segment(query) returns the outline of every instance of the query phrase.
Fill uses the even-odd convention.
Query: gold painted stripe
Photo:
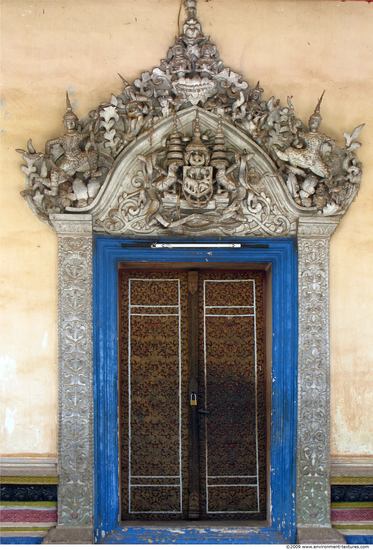
[[[56,508],[57,506],[57,502],[55,501],[39,501],[35,502],[17,501],[0,501],[0,507],[5,507],[3,508],[12,507],[19,507],[42,508]]]
[[[372,485],[373,483],[373,477],[367,477],[349,476],[343,477],[345,476],[335,476],[330,479],[332,480],[331,481],[332,485]]]
[[[58,485],[58,476],[0,476],[0,484],[16,484],[37,485]]]
[[[6,540],[7,538],[14,537],[24,536],[31,537],[45,537],[48,532],[50,528],[46,529],[43,529],[38,531],[26,532],[25,531],[15,532],[14,530],[8,531],[0,531],[2,538],[2,540]]]
[[[351,535],[358,536],[356,535],[370,536],[372,535],[371,531],[367,531],[363,529],[359,529],[352,532],[348,530],[340,529],[338,529],[338,532],[344,535]]]
[[[331,508],[334,509],[364,509],[373,508],[373,502],[334,502],[332,503],[331,504]]]
[[[342,523],[332,523],[332,527],[334,527],[334,529],[357,529],[364,530],[368,529],[373,531],[373,524],[367,525],[369,524],[361,523],[359,525],[353,524],[355,525],[350,525]]]

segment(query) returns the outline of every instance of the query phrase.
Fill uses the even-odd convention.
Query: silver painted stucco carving
[[[329,316],[329,241],[338,224],[336,220],[321,219],[316,221],[309,219],[300,219],[298,235],[298,270],[299,330],[298,387],[298,420],[297,521],[298,525],[309,527],[316,526],[330,526],[330,399]]]
[[[50,217],[58,236],[58,313],[59,405],[58,464],[59,479],[58,498],[58,525],[73,527],[92,527],[93,521],[93,407],[92,334],[92,223],[91,216],[70,216],[57,214]]]
[[[272,174],[277,176],[288,196],[296,214],[299,208],[310,215],[317,213],[322,216],[341,215],[346,211],[358,191],[361,179],[361,166],[354,152],[361,145],[356,139],[364,125],[359,125],[350,133],[344,132],[345,142],[343,146],[320,132],[322,94],[306,127],[297,116],[290,97],[285,107],[272,97],[267,102],[262,97],[263,90],[259,83],[253,88],[221,61],[216,48],[204,34],[196,14],[196,3],[189,0],[186,4],[187,16],[182,32],[159,65],[150,72],[145,72],[131,85],[122,77],[125,89],[117,96],[112,95],[110,102],[101,104],[80,121],[73,111],[68,96],[63,121],[66,131],[62,136],[47,141],[44,152],[36,152],[30,139],[26,150],[19,149],[26,164],[21,167],[26,176],[25,190],[21,193],[36,214],[47,223],[51,213],[83,211],[97,217],[97,208],[102,198],[101,190],[112,180],[112,167],[120,165],[132,145],[153,132],[161,122],[173,117],[179,119],[184,110],[194,106],[220,117],[258,145],[272,163]],[[221,204],[211,202],[207,210],[199,203],[190,206],[195,210],[194,231],[204,230],[204,217],[211,218],[212,210],[221,218]],[[172,144],[172,126],[167,133],[160,135],[159,152],[167,155]],[[165,233],[171,234],[180,232],[180,223],[175,226],[179,212],[175,205]],[[131,232],[149,234],[149,224],[135,226],[127,221],[123,224],[123,233]],[[242,221],[247,226],[238,232],[243,235],[258,234],[258,225]],[[134,208],[138,216],[146,215],[151,205],[142,200],[141,207],[137,204]],[[182,126],[173,132],[182,133],[185,140],[191,139]],[[214,228],[214,233],[227,234],[225,225]],[[213,175],[215,188],[222,187],[216,180],[218,170],[215,165]],[[166,226],[160,222],[158,229],[163,230]],[[268,233],[263,223],[263,236]]]
[[[196,0],[184,0],[187,16],[182,32],[157,68],[143,73],[132,85],[124,80],[124,90],[79,121],[66,97],[65,134],[46,143],[45,152],[36,153],[30,139],[26,150],[19,150],[25,162],[26,187],[22,194],[37,216],[57,230],[59,245],[59,511],[58,526],[64,529],[91,529],[93,524],[93,490],[92,275],[92,234],[160,236],[174,235],[298,237],[299,333],[297,508],[298,539],[304,542],[342,542],[330,527],[329,314],[329,239],[358,191],[361,178],[361,166],[355,154],[360,143],[356,140],[363,126],[343,135],[346,143],[342,146],[320,132],[322,96],[318,101],[307,127],[298,119],[290,98],[284,108],[273,97],[263,101],[261,84],[251,87],[238,74],[224,66],[215,47],[203,33],[196,14]]]
[[[183,234],[188,235],[224,235],[283,236],[291,233],[295,234],[296,216],[272,162],[254,142],[235,128],[222,121],[222,116],[189,107],[182,113],[155,126],[151,135],[152,144],[150,148],[148,133],[139,139],[122,158],[121,162],[112,171],[109,190],[103,189],[100,204],[93,208],[94,229],[97,233],[147,235]],[[161,144],[166,139],[166,147]]]

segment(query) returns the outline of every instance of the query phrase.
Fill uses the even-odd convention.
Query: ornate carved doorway
[[[364,125],[343,134],[347,144],[342,146],[320,132],[322,96],[306,126],[296,115],[290,96],[284,108],[274,97],[264,100],[259,83],[253,87],[220,60],[219,54],[197,19],[197,0],[184,0],[186,19],[181,33],[160,64],[130,84],[124,79],[124,90],[79,120],[66,97],[65,135],[47,141],[44,154],[36,152],[30,139],[23,151],[26,185],[22,194],[35,214],[58,233],[59,349],[59,466],[58,527],[47,536],[49,541],[98,542],[112,540],[147,543],[152,526],[130,530],[119,525],[121,492],[123,515],[135,513],[141,519],[156,513],[163,517],[214,517],[249,516],[255,499],[242,481],[235,490],[227,480],[228,466],[222,438],[231,432],[229,411],[240,403],[238,430],[244,447],[251,447],[252,427],[243,424],[252,417],[252,398],[233,385],[235,404],[228,401],[229,386],[209,388],[211,372],[223,373],[228,360],[207,368],[207,399],[201,359],[195,379],[201,388],[193,392],[190,357],[201,356],[201,342],[210,340],[209,331],[219,319],[199,314],[199,320],[182,330],[182,313],[193,299],[179,289],[180,303],[133,303],[129,305],[159,308],[151,318],[154,326],[161,305],[178,309],[177,315],[161,322],[155,334],[158,339],[175,324],[180,366],[177,374],[174,356],[168,357],[167,389],[158,388],[161,378],[147,379],[149,368],[166,368],[150,353],[137,365],[133,355],[122,353],[122,363],[130,357],[121,385],[130,402],[122,404],[122,458],[128,471],[120,489],[118,427],[118,337],[117,262],[196,262],[206,264],[269,263],[272,279],[270,346],[271,414],[268,528],[247,527],[228,536],[222,526],[219,541],[291,542],[312,543],[344,542],[330,524],[329,240],[358,192],[362,171],[355,152],[361,145],[356,139]],[[195,542],[206,541],[206,528],[185,525],[183,533],[166,534],[164,525],[161,540],[175,542],[198,531]],[[252,454],[246,463],[240,455],[229,470],[243,476],[253,476],[261,486],[261,469],[251,472]],[[153,326],[137,313],[136,327],[143,325],[145,349],[150,348]],[[159,446],[162,434],[154,421],[156,404],[169,432],[163,448]],[[226,317],[210,341],[214,351],[228,324]],[[251,375],[239,370],[250,364],[241,364],[236,373],[244,387]],[[218,250],[225,243],[237,243],[240,250]],[[148,385],[155,387],[154,400],[145,398]],[[190,249],[161,251],[156,244]],[[158,486],[148,489],[156,475],[164,476]],[[217,357],[230,349],[222,339]],[[192,415],[202,418],[198,441],[196,435],[198,426]],[[223,477],[224,494],[213,480]],[[197,405],[190,405],[190,394],[196,393]],[[193,343],[193,330],[198,332],[199,346]],[[217,403],[225,413],[218,422]],[[264,453],[257,444],[259,463]],[[215,391],[216,403],[207,400]],[[200,464],[188,460],[191,453]],[[198,243],[207,248],[196,252]],[[227,495],[235,492],[229,505]]]
[[[120,318],[120,408],[121,520],[162,520],[185,519],[232,520],[266,520],[266,448],[264,272],[258,271],[194,270],[120,270],[119,282]]]

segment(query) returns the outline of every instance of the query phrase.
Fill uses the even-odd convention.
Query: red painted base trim
[[[57,522],[57,510],[41,510],[29,509],[17,510],[11,509],[13,510],[0,510],[0,522],[5,522],[42,523]]]
[[[340,522],[350,522],[369,521],[373,521],[373,507],[368,509],[339,509],[331,511],[331,520],[333,523]]]

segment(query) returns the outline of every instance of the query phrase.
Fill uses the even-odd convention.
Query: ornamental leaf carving
[[[328,310],[329,288],[328,272],[329,256],[329,238],[335,224],[330,227],[326,225],[318,229],[311,224],[301,224],[300,233],[308,236],[298,238],[299,256],[299,272],[298,276],[299,292],[299,370],[298,443],[299,447],[298,464],[298,525],[330,525],[330,511],[329,496],[330,492],[329,467],[329,438],[328,433],[330,428],[329,409],[329,323]]]
[[[66,232],[59,234],[59,410],[60,417],[59,456],[59,525],[91,525],[93,516],[93,458],[92,451],[93,431],[92,398],[92,236],[78,236],[84,233],[89,233],[89,224],[74,221],[70,224],[66,221],[56,219],[55,222],[58,229]],[[69,235],[79,226],[75,237]]]

